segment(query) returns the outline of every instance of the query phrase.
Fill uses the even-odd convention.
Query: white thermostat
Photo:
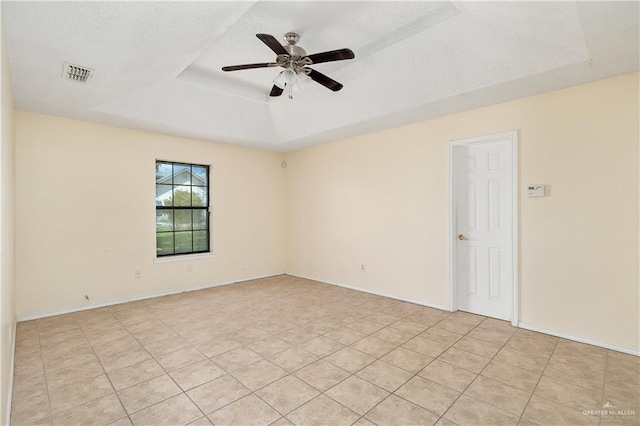
[[[529,184],[527,188],[527,193],[528,197],[544,197],[545,195],[545,185],[543,184]]]

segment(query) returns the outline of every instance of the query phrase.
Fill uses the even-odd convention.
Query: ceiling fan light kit
[[[274,85],[271,90],[270,97],[280,96],[288,88],[288,98],[293,99],[292,93],[310,79],[334,91],[342,90],[343,85],[323,74],[307,66],[325,62],[331,62],[355,58],[354,52],[349,49],[341,49],[308,55],[304,49],[297,45],[300,37],[297,33],[289,32],[283,36],[287,44],[281,45],[273,35],[265,34],[255,34],[258,38],[266,44],[277,56],[275,62],[247,64],[221,67],[224,72],[257,68],[280,67],[284,68],[273,81]]]
[[[288,97],[293,100],[293,91],[298,90],[304,84],[310,80],[306,72],[302,71],[302,72],[295,71],[290,68],[286,68],[285,70],[281,71],[278,75],[273,81],[274,85],[280,89],[284,90],[289,89]]]

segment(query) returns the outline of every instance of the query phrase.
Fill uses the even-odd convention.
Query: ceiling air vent
[[[62,78],[65,79],[82,83],[86,83],[92,76],[95,70],[89,68],[68,63],[64,63],[63,68]]]

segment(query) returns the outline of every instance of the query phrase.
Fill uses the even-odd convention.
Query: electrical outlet
[[[191,271],[192,273],[193,268],[192,264],[187,264],[186,267],[186,272],[190,273]]]
[[[141,271],[137,270],[134,273],[134,277],[137,279],[142,278],[142,276]]]
[[[364,264],[361,265],[361,270],[362,272],[366,272],[366,265]]]

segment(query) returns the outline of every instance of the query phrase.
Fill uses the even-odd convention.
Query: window
[[[209,252],[209,188],[209,166],[161,161],[156,161],[156,239],[157,257]]]

